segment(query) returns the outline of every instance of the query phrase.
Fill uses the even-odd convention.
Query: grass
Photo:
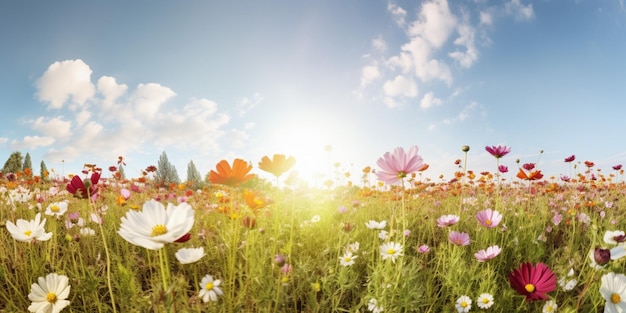
[[[615,260],[599,271],[590,266],[589,251],[596,247],[611,247],[602,241],[605,231],[624,229],[624,183],[611,181],[612,177],[592,181],[583,179],[561,185],[551,180],[497,184],[492,177],[485,176],[469,181],[434,183],[412,179],[406,183],[407,188],[337,186],[333,189],[296,186],[277,188],[258,178],[236,189],[219,186],[158,188],[149,182],[122,204],[118,199],[122,189],[138,183],[133,181],[109,179],[100,183],[98,200],[94,202],[77,198],[66,192],[50,193],[51,186],[64,190],[65,182],[34,183],[26,180],[4,183],[1,195],[0,268],[0,312],[24,312],[30,304],[28,295],[37,278],[53,272],[69,277],[71,288],[67,312],[366,312],[372,298],[387,312],[455,312],[455,301],[464,294],[474,301],[471,311],[512,312],[540,312],[546,301],[528,302],[509,285],[508,275],[523,262],[546,263],[558,277],[578,280],[572,290],[565,290],[559,286],[547,295],[557,303],[559,312],[600,312],[606,303],[599,292],[601,276],[609,272],[623,273],[623,260]],[[131,244],[117,234],[121,219],[128,210],[139,209],[148,198],[177,204],[182,196],[195,209],[195,221],[188,242],[167,244],[163,251],[152,251]],[[5,227],[6,221],[29,220],[53,202],[68,201],[68,211],[61,217],[46,216],[45,230],[54,234],[49,241],[29,243],[15,241]],[[204,303],[198,296],[200,279],[208,274],[220,280],[223,294],[217,302]],[[206,255],[196,263],[180,264],[173,254],[183,247],[204,247]],[[476,213],[489,207],[503,214],[503,221],[495,228],[482,227],[475,219]],[[402,243],[404,254],[393,261],[380,258],[380,244],[390,241]],[[272,199],[267,205],[253,210],[242,197],[245,190],[258,192],[260,199]],[[492,245],[502,247],[501,254],[486,262],[478,262],[473,254]],[[96,235],[81,234],[79,225],[68,229],[66,222],[70,213],[78,214]],[[353,266],[342,266],[339,259],[350,244],[360,244]],[[471,240],[468,246],[456,246],[447,240],[452,230],[469,233]],[[475,302],[482,292],[494,295],[494,304],[487,310],[479,309]],[[437,218],[446,214],[459,215],[459,222],[448,227],[437,227]],[[379,231],[365,226],[369,220],[386,222],[387,239],[379,239]],[[275,262],[276,255],[284,256],[286,266]],[[102,217],[102,225],[92,221],[91,214]],[[426,254],[417,251],[423,244],[431,249]],[[161,260],[168,274],[163,280]]]

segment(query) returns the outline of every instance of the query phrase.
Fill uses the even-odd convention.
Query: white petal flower
[[[46,209],[44,213],[45,215],[56,216],[60,216],[64,215],[68,208],[68,202],[66,201],[60,201],[62,202],[57,202],[49,204]]]
[[[201,289],[198,296],[202,299],[204,303],[211,301],[215,302],[218,300],[218,296],[222,296],[223,292],[220,287],[221,281],[219,280],[214,280],[211,275],[207,275],[201,280],[200,287]]]
[[[395,261],[398,257],[403,255],[403,248],[401,244],[392,242],[388,242],[390,243],[385,243],[380,246],[380,253],[383,260],[390,259],[395,263]]]
[[[378,221],[371,220],[366,223],[366,227],[370,229],[379,229],[377,230],[384,229],[386,226],[386,221],[376,222]]]
[[[52,236],[52,232],[46,233],[44,227],[46,222],[46,218],[41,221],[41,213],[37,213],[34,220],[26,221],[28,220],[18,219],[15,224],[10,221],[6,221],[6,227],[9,232],[14,239],[20,241],[25,242],[44,241],[49,240]]]
[[[175,256],[180,263],[183,264],[188,264],[197,262],[199,260],[206,255],[203,247],[198,247],[200,248],[182,248],[178,250],[175,254]]]
[[[610,313],[613,312],[626,312],[626,276],[623,274],[618,274],[611,272],[601,277],[601,285],[599,290],[601,295],[605,300],[604,312]]]
[[[350,266],[354,264],[355,263],[355,259],[359,257],[352,254],[352,252],[346,251],[344,255],[339,257],[340,263],[343,266]]]
[[[27,297],[33,302],[28,308],[29,312],[46,313],[57,313],[70,304],[70,300],[66,300],[69,296],[70,289],[69,280],[67,276],[51,273],[45,277],[38,277],[38,283],[32,284],[31,291]]]
[[[125,217],[122,217],[121,229],[118,232],[122,237],[131,243],[152,250],[157,250],[163,247],[164,244],[173,242],[183,236],[192,228],[194,221],[194,211],[190,205],[186,203],[181,203],[176,206],[168,202],[167,209],[160,203],[154,200],[148,200],[143,206],[140,212],[132,210],[128,211]]]

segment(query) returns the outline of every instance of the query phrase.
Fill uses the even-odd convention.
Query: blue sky
[[[116,163],[118,154],[126,158],[128,177],[137,177],[141,169],[156,163],[164,150],[184,181],[188,162],[192,161],[204,176],[221,159],[243,158],[256,165],[264,155],[279,153],[295,156],[302,176],[324,176],[330,163],[340,162],[342,172],[351,171],[356,182],[364,165],[376,168],[376,159],[395,148],[418,145],[425,162],[431,164],[426,176],[451,178],[455,169],[454,160],[464,157],[459,147],[469,144],[468,168],[476,171],[495,170],[495,160],[483,149],[487,145],[508,145],[513,151],[500,161],[515,171],[517,158],[523,163],[538,162],[538,168],[548,175],[569,174],[564,158],[574,153],[579,161],[593,161],[608,174],[612,165],[626,163],[626,148],[620,140],[626,131],[626,58],[626,7],[623,0],[392,1],[315,1],[57,1],[53,2],[9,1],[0,2],[0,102],[5,110],[0,116],[0,159],[3,163],[14,150],[30,154],[36,172],[42,160],[58,173],[78,173],[86,162],[106,168]],[[326,145],[333,146],[330,153],[323,151]]]

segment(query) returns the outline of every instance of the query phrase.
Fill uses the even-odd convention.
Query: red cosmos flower
[[[502,146],[498,145],[499,146],[487,146],[485,147],[486,151],[490,153],[493,156],[498,159],[504,156],[510,152],[511,148],[506,146]]]
[[[594,163],[589,161],[585,161],[584,164],[589,168],[593,167],[595,165]]]
[[[545,300],[547,299],[547,293],[555,290],[557,281],[556,275],[552,272],[548,266],[542,263],[538,263],[534,266],[529,262],[521,263],[520,267],[509,274],[509,280],[511,287],[521,295],[526,296],[526,301]]]
[[[526,170],[527,171],[531,171],[535,168],[535,164],[533,163],[526,163],[522,165],[522,168]]]
[[[71,181],[66,186],[67,191],[77,197],[85,199],[92,197],[96,195],[98,191],[98,183],[101,175],[99,171],[95,171],[97,172],[93,172],[89,180],[84,181],[77,175],[73,176]]]
[[[574,161],[575,159],[575,155],[571,155],[571,156],[565,158],[564,161],[564,162],[569,163]]]
[[[614,169],[612,170],[620,171],[618,170],[622,169],[622,164],[617,164],[619,165],[616,165],[612,167]]]

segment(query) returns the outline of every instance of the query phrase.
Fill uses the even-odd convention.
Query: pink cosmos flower
[[[498,159],[504,156],[510,152],[511,148],[506,146],[502,146],[498,145],[499,146],[487,146],[485,147],[486,151],[490,153],[493,156]]]
[[[491,246],[486,249],[480,250],[474,254],[478,262],[484,262],[490,260],[494,258],[501,253],[501,248],[497,245],[493,245],[495,246]]]
[[[401,147],[396,148],[393,153],[386,152],[383,157],[378,159],[377,164],[381,169],[381,170],[375,172],[379,180],[391,185],[395,184],[399,182],[408,175],[419,171],[424,165],[422,157],[418,153],[418,146],[411,146],[407,152]]]
[[[502,173],[507,173],[508,171],[508,167],[504,165],[499,165],[498,168],[499,172]]]
[[[453,231],[449,234],[448,238],[450,242],[458,246],[466,246],[470,244],[470,237],[468,233],[462,232]]]
[[[429,246],[425,244],[423,244],[419,246],[417,251],[421,254],[425,254],[429,252],[430,250]]]
[[[442,215],[436,220],[437,222],[437,226],[440,227],[447,227],[455,224],[459,222],[460,217],[457,215]]]
[[[492,228],[497,227],[499,223],[500,223],[502,219],[502,214],[497,211],[491,209],[487,209],[481,211],[476,214],[476,218],[481,225],[485,227]]]
[[[521,264],[520,267],[509,274],[509,280],[511,287],[521,295],[525,296],[526,301],[547,300],[547,293],[555,290],[557,281],[556,275],[551,270],[548,266],[542,263],[537,263],[535,266],[528,262],[527,262]]]

